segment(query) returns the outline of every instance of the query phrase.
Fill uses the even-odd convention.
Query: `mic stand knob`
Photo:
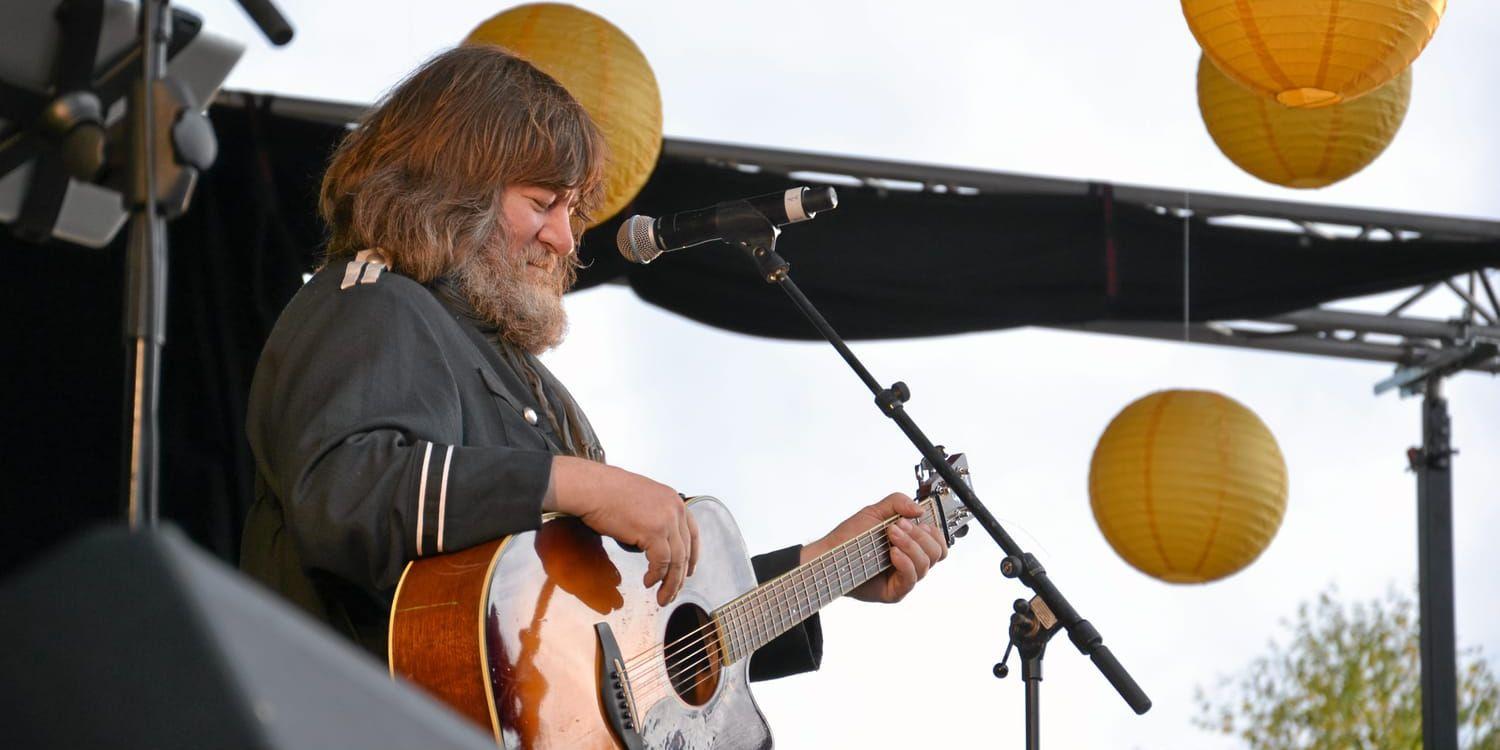
[[[1014,647],[1014,639],[1009,639],[1001,661],[995,664],[992,670],[993,675],[998,679],[1003,679],[1009,675],[1009,668],[1007,664],[1008,659]]]

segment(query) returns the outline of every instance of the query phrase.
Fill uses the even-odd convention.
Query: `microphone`
[[[766,194],[736,201],[721,202],[710,207],[680,212],[654,219],[643,215],[632,216],[621,226],[617,235],[617,245],[621,254],[629,261],[644,264],[650,262],[663,253],[723,239],[719,224],[720,213],[727,208],[746,203],[776,227],[811,219],[820,211],[830,210],[837,207],[837,195],[832,187],[811,188],[799,187],[780,192]]]

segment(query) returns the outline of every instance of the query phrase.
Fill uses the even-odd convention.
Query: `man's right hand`
[[[681,497],[674,489],[643,476],[615,467],[571,456],[554,456],[552,464],[551,480],[542,506],[544,511],[560,511],[577,517],[596,532],[641,549],[649,564],[642,584],[649,588],[661,582],[657,600],[664,607],[680,592],[685,578],[695,570],[699,554],[698,528]]]

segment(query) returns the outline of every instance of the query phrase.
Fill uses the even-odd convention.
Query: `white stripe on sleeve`
[[[437,552],[442,553],[444,549],[444,538],[446,495],[448,485],[449,471],[454,448],[451,444],[447,449],[444,460],[440,486],[437,537],[436,542]]]
[[[416,512],[417,523],[416,528],[416,550],[417,556],[422,556],[423,521],[425,506],[425,493],[432,447],[432,443],[428,442],[425,448],[419,482],[419,491],[418,504]]]

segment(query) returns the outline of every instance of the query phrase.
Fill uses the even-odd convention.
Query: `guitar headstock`
[[[932,464],[924,458],[915,468],[918,485],[916,500],[920,503],[930,498],[939,509],[938,516],[945,524],[944,533],[950,547],[954,539],[967,533],[967,522],[972,519],[972,514]],[[970,473],[965,453],[946,455],[946,460],[955,473],[971,488]]]

